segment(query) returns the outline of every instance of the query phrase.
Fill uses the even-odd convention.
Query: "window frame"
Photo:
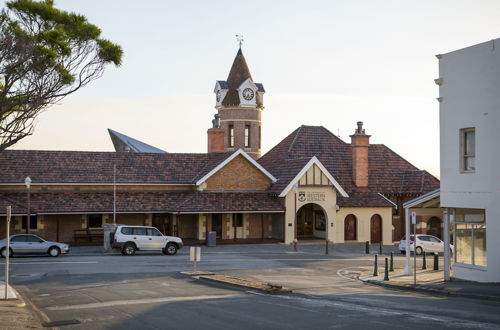
[[[88,229],[97,228],[102,228],[102,224],[104,223],[103,215],[101,214],[88,214],[87,217],[87,227]],[[97,227],[95,226],[91,226],[90,223],[90,218],[92,217],[96,217],[98,216],[100,217],[101,225]]]
[[[487,228],[486,221],[482,222],[458,221],[454,225],[454,256],[453,254],[455,264],[466,267],[482,269],[487,269],[488,265],[487,250],[485,250],[486,258],[486,265],[480,265],[476,264],[476,254],[475,252],[476,238],[475,234],[476,226],[483,226]],[[470,226],[471,251],[471,263],[468,263],[457,261],[457,250],[458,246],[457,237],[458,239],[457,232],[457,227],[460,225],[466,225]]]
[[[38,230],[38,220],[37,215],[30,215],[30,230]],[[21,230],[26,230],[27,224],[27,216],[22,216],[21,221]]]
[[[234,147],[234,125],[229,125],[228,128],[228,146],[230,147]]]
[[[251,125],[245,125],[244,132],[244,144],[245,148],[249,148],[251,147],[251,143],[250,139],[251,135]]]
[[[241,213],[237,213],[233,214],[233,227],[243,227],[243,214]]]
[[[476,132],[475,127],[470,127],[466,128],[461,128],[460,131],[460,173],[474,173],[476,170],[476,166],[475,162],[476,158]],[[467,145],[467,134],[473,132],[474,134],[474,141],[472,153],[466,149]],[[474,162],[474,167],[472,168],[467,167],[471,158]]]

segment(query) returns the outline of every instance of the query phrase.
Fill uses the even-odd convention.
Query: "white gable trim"
[[[235,158],[240,155],[242,156],[258,169],[265,175],[274,183],[278,180],[273,176],[242,149],[238,149],[237,151],[232,154],[203,177],[195,183],[198,186],[205,182],[209,178],[221,169]]]
[[[408,209],[406,208],[411,208],[428,201],[433,199],[436,198],[440,197],[440,190],[439,188],[435,190],[430,192],[429,192],[414,199],[406,202],[403,204],[403,208]]]
[[[315,155],[304,167],[279,195],[279,197],[285,197],[290,191],[299,181],[313,165],[316,165],[330,181],[341,195],[343,197],[349,197],[346,192],[334,178],[317,158]]]
[[[251,87],[256,93],[258,89],[258,88],[253,81],[249,78],[248,78],[240,84],[237,89],[238,91],[242,90],[246,87]]]

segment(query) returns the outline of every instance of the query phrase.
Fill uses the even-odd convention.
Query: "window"
[[[121,232],[124,235],[132,235],[133,233],[133,228],[129,227],[122,227]]]
[[[234,127],[233,125],[229,125],[228,132],[228,143],[229,147],[234,147]]]
[[[455,235],[456,262],[461,263],[485,267],[487,266],[486,243],[486,224],[484,214],[484,209],[482,214],[475,212],[476,213],[467,214],[468,211],[463,212],[463,214],[456,214]]]
[[[43,240],[37,236],[33,235],[27,235],[27,237],[26,241],[29,242],[34,242],[38,243],[43,242]]]
[[[30,215],[30,229],[37,229],[37,216]],[[23,216],[22,219],[22,229],[24,229],[24,231],[27,227],[27,216]]]
[[[147,228],[147,235],[150,236],[162,236],[162,234],[155,228]]]
[[[245,125],[244,136],[244,144],[246,148],[249,148],[250,146],[250,125]]]
[[[14,237],[11,240],[11,242],[26,242],[26,236],[28,235],[18,235]]]
[[[259,140],[258,144],[258,148],[261,149],[261,126],[259,126],[258,140]]]
[[[233,227],[242,227],[243,225],[243,214],[239,213],[237,214],[233,214]]]
[[[133,228],[133,235],[138,235],[145,236],[147,235],[147,231],[146,228]]]
[[[461,152],[461,172],[474,172],[475,170],[475,128],[465,128],[461,130],[461,148],[460,146]]]
[[[89,228],[101,228],[102,226],[102,215],[100,214],[90,214],[89,216],[88,214],[87,221],[88,219],[87,226]]]

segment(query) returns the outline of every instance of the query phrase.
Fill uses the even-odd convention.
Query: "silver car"
[[[35,235],[29,234],[18,234],[10,236],[10,256],[25,254],[48,254],[49,256],[56,257],[61,254],[65,254],[69,252],[69,245],[67,244],[47,241]],[[5,258],[7,254],[6,243],[6,239],[0,240],[0,254],[2,258]]]

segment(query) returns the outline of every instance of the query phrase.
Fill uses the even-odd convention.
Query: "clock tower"
[[[240,47],[235,58],[226,81],[216,81],[214,92],[216,95],[216,103],[215,107],[219,113],[214,122],[214,128],[220,128],[221,134],[224,133],[223,144],[223,151],[233,151],[241,148],[255,159],[259,158],[261,154],[261,115],[264,108],[263,103],[264,88],[262,84],[254,82]],[[209,149],[210,147],[210,132],[209,134]]]

